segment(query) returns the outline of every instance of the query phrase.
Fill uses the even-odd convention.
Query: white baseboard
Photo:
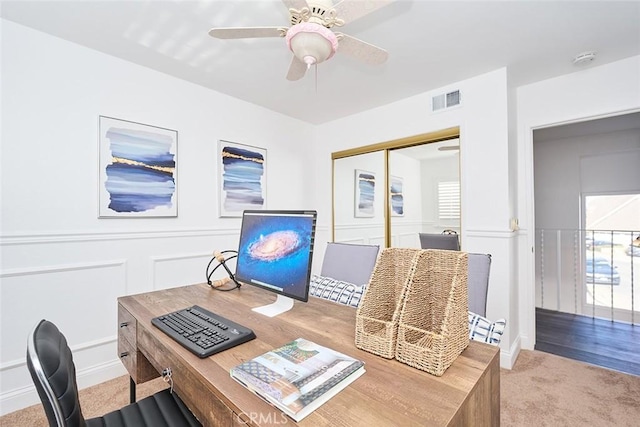
[[[518,356],[521,349],[521,342],[519,334],[510,347],[508,351],[501,350],[500,355],[500,364],[501,368],[503,368],[511,370],[516,362]]]
[[[119,359],[115,359],[107,363],[91,367],[77,372],[78,389],[83,389],[121,376],[127,374],[127,372]],[[36,404],[40,404],[40,400],[34,385],[15,389],[7,392],[0,395],[0,416],[2,416],[18,410],[23,409]]]

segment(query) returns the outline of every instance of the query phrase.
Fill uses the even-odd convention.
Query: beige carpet
[[[522,350],[513,370],[501,370],[501,426],[587,426],[591,427],[640,426],[640,377],[624,374],[541,352]],[[87,418],[101,415],[111,410],[124,406],[128,403],[128,377],[124,376],[80,391],[82,410]],[[0,417],[0,427],[47,426],[46,418],[39,404],[28,408]],[[167,386],[159,379],[138,386],[138,399]]]
[[[591,427],[632,426],[640,426],[640,377],[621,373],[541,352],[522,350],[512,371],[501,369],[501,422],[503,426],[587,426]]]
[[[116,409],[126,406],[129,402],[129,376],[122,376],[115,379],[84,389],[80,391],[81,408],[85,418],[97,417]],[[0,417],[0,427],[49,427],[42,405],[38,404]],[[160,378],[138,385],[136,395],[138,400],[159,390],[167,387],[166,383]]]

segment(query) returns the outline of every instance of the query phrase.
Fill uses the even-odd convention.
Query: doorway
[[[625,364],[640,376],[640,358],[633,349],[640,345],[640,266],[634,256],[624,253],[640,231],[640,204],[640,153],[640,113],[625,115],[537,130],[533,133],[535,208],[535,223],[536,349],[621,370]]]

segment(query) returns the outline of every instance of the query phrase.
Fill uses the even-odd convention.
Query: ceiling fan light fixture
[[[459,145],[454,145],[456,146],[442,146],[438,147],[438,151],[456,151],[460,149]]]
[[[285,38],[287,45],[294,55],[309,67],[314,64],[318,64],[331,58],[338,48],[338,40],[335,34],[327,28],[319,24],[311,22],[302,22],[291,27],[287,32]]]

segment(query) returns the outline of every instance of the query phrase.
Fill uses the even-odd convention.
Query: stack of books
[[[364,362],[304,339],[299,338],[282,346],[232,368],[230,372],[231,377],[296,421],[301,420],[358,378],[365,372]]]

